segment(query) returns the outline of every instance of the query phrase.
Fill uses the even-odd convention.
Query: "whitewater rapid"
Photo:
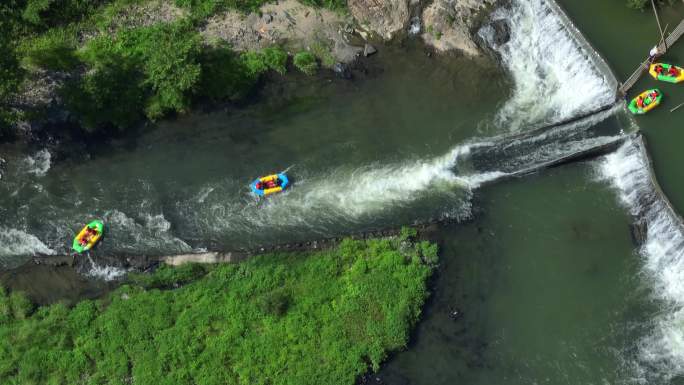
[[[651,331],[638,342],[638,356],[635,362],[630,362],[629,366],[633,369],[632,382],[640,384],[667,384],[674,378],[684,375],[684,228],[682,221],[660,190],[655,181],[644,144],[640,137],[623,145],[618,151],[606,156],[599,166],[600,175],[614,186],[618,192],[620,200],[638,222],[646,228],[643,245],[638,249],[643,261],[643,277],[647,285],[652,286],[652,297],[660,311],[655,314],[648,328]]]

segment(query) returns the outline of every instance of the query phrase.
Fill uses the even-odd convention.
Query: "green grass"
[[[293,58],[293,62],[294,66],[304,73],[308,75],[313,75],[318,71],[319,65],[316,57],[313,53],[306,51],[302,51],[295,54]]]
[[[136,276],[131,284],[120,288],[101,301],[82,301],[71,309],[59,304],[34,309],[21,295],[0,291],[0,384],[134,384],[138,385],[233,384],[277,385],[314,384],[353,384],[360,374],[377,369],[389,352],[406,347],[410,329],[418,319],[427,294],[426,283],[436,261],[436,246],[426,242],[415,244],[406,239],[415,235],[407,232],[403,238],[362,241],[346,240],[332,250],[300,254],[273,254],[256,257],[239,264],[204,267],[189,265],[179,269],[161,268],[152,276]]]

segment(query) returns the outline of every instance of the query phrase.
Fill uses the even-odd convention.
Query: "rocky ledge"
[[[489,12],[502,2],[502,0],[435,0],[431,2],[421,2],[421,0],[349,0],[348,5],[351,13],[358,23],[361,34],[365,39],[366,34],[373,34],[386,41],[406,32],[414,34],[420,33],[424,42],[439,52],[458,51],[470,56],[479,56],[482,52],[475,39],[476,32]]]

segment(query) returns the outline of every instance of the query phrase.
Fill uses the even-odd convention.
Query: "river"
[[[92,147],[0,148],[0,156],[6,160],[0,181],[0,262],[6,269],[18,265],[34,254],[67,254],[70,240],[83,222],[99,216],[108,223],[108,235],[96,252],[110,255],[167,254],[206,249],[248,248],[437,220],[450,220],[433,235],[442,245],[442,261],[430,303],[408,350],[393,357],[378,376],[388,384],[542,384],[669,383],[684,371],[684,348],[665,343],[679,332],[678,286],[674,287],[678,274],[663,277],[660,269],[678,266],[682,238],[674,217],[654,193],[639,140],[628,137],[643,121],[630,119],[620,105],[611,109],[617,84],[607,65],[554,4],[541,0],[514,0],[493,17],[509,20],[511,41],[497,47],[487,26],[480,33],[501,60],[427,57],[421,44],[411,39],[400,47],[385,47],[352,82],[325,76],[313,79],[297,75],[266,85],[261,102],[239,108],[194,114],[161,123],[136,135]],[[250,197],[247,185],[255,176],[285,169],[294,177],[293,189],[260,203]],[[620,150],[600,158],[544,171],[545,167],[569,155],[625,139]],[[646,246],[637,249],[629,236],[632,216],[649,221]],[[92,274],[113,277],[123,272],[99,266]],[[605,110],[582,119],[565,122],[597,109]]]

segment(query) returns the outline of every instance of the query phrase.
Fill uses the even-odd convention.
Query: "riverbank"
[[[72,136],[109,136],[132,129],[144,121],[185,114],[202,106],[240,102],[254,92],[267,73],[283,75],[293,67],[311,75],[321,66],[346,79],[352,76],[351,63],[361,56],[370,56],[377,52],[377,46],[421,32],[421,21],[410,24],[411,13],[420,13],[421,8],[405,1],[389,0],[381,5],[381,9],[404,10],[400,12],[378,12],[376,5],[361,0],[350,3],[349,14],[339,2],[302,4],[292,0],[270,3],[257,2],[237,7],[213,4],[174,5],[158,0],[148,0],[130,4],[119,0],[81,9],[70,2],[34,9],[30,1],[25,10],[8,9],[10,31],[6,37],[12,37],[1,46],[13,64],[4,75],[7,85],[0,97],[3,121],[0,140],[23,138],[59,141]],[[458,51],[471,56],[482,55],[476,33],[495,1],[491,0],[484,5],[465,0],[441,6],[422,21],[428,32],[422,34],[423,41],[440,51]]]
[[[167,378],[181,385],[207,381],[211,383],[267,383],[274,384],[322,382],[329,384],[353,384],[357,377],[369,370],[377,371],[388,352],[404,348],[411,328],[417,321],[427,294],[426,283],[437,260],[437,246],[426,242],[413,243],[407,238],[360,241],[346,240],[332,250],[304,254],[274,254],[260,256],[241,263],[208,267],[189,265],[177,269],[163,268],[113,292],[104,300],[81,302],[71,309],[59,304],[35,309],[17,293],[0,292],[0,334],[3,338],[0,378],[4,381],[74,383],[86,378],[150,385]]]

